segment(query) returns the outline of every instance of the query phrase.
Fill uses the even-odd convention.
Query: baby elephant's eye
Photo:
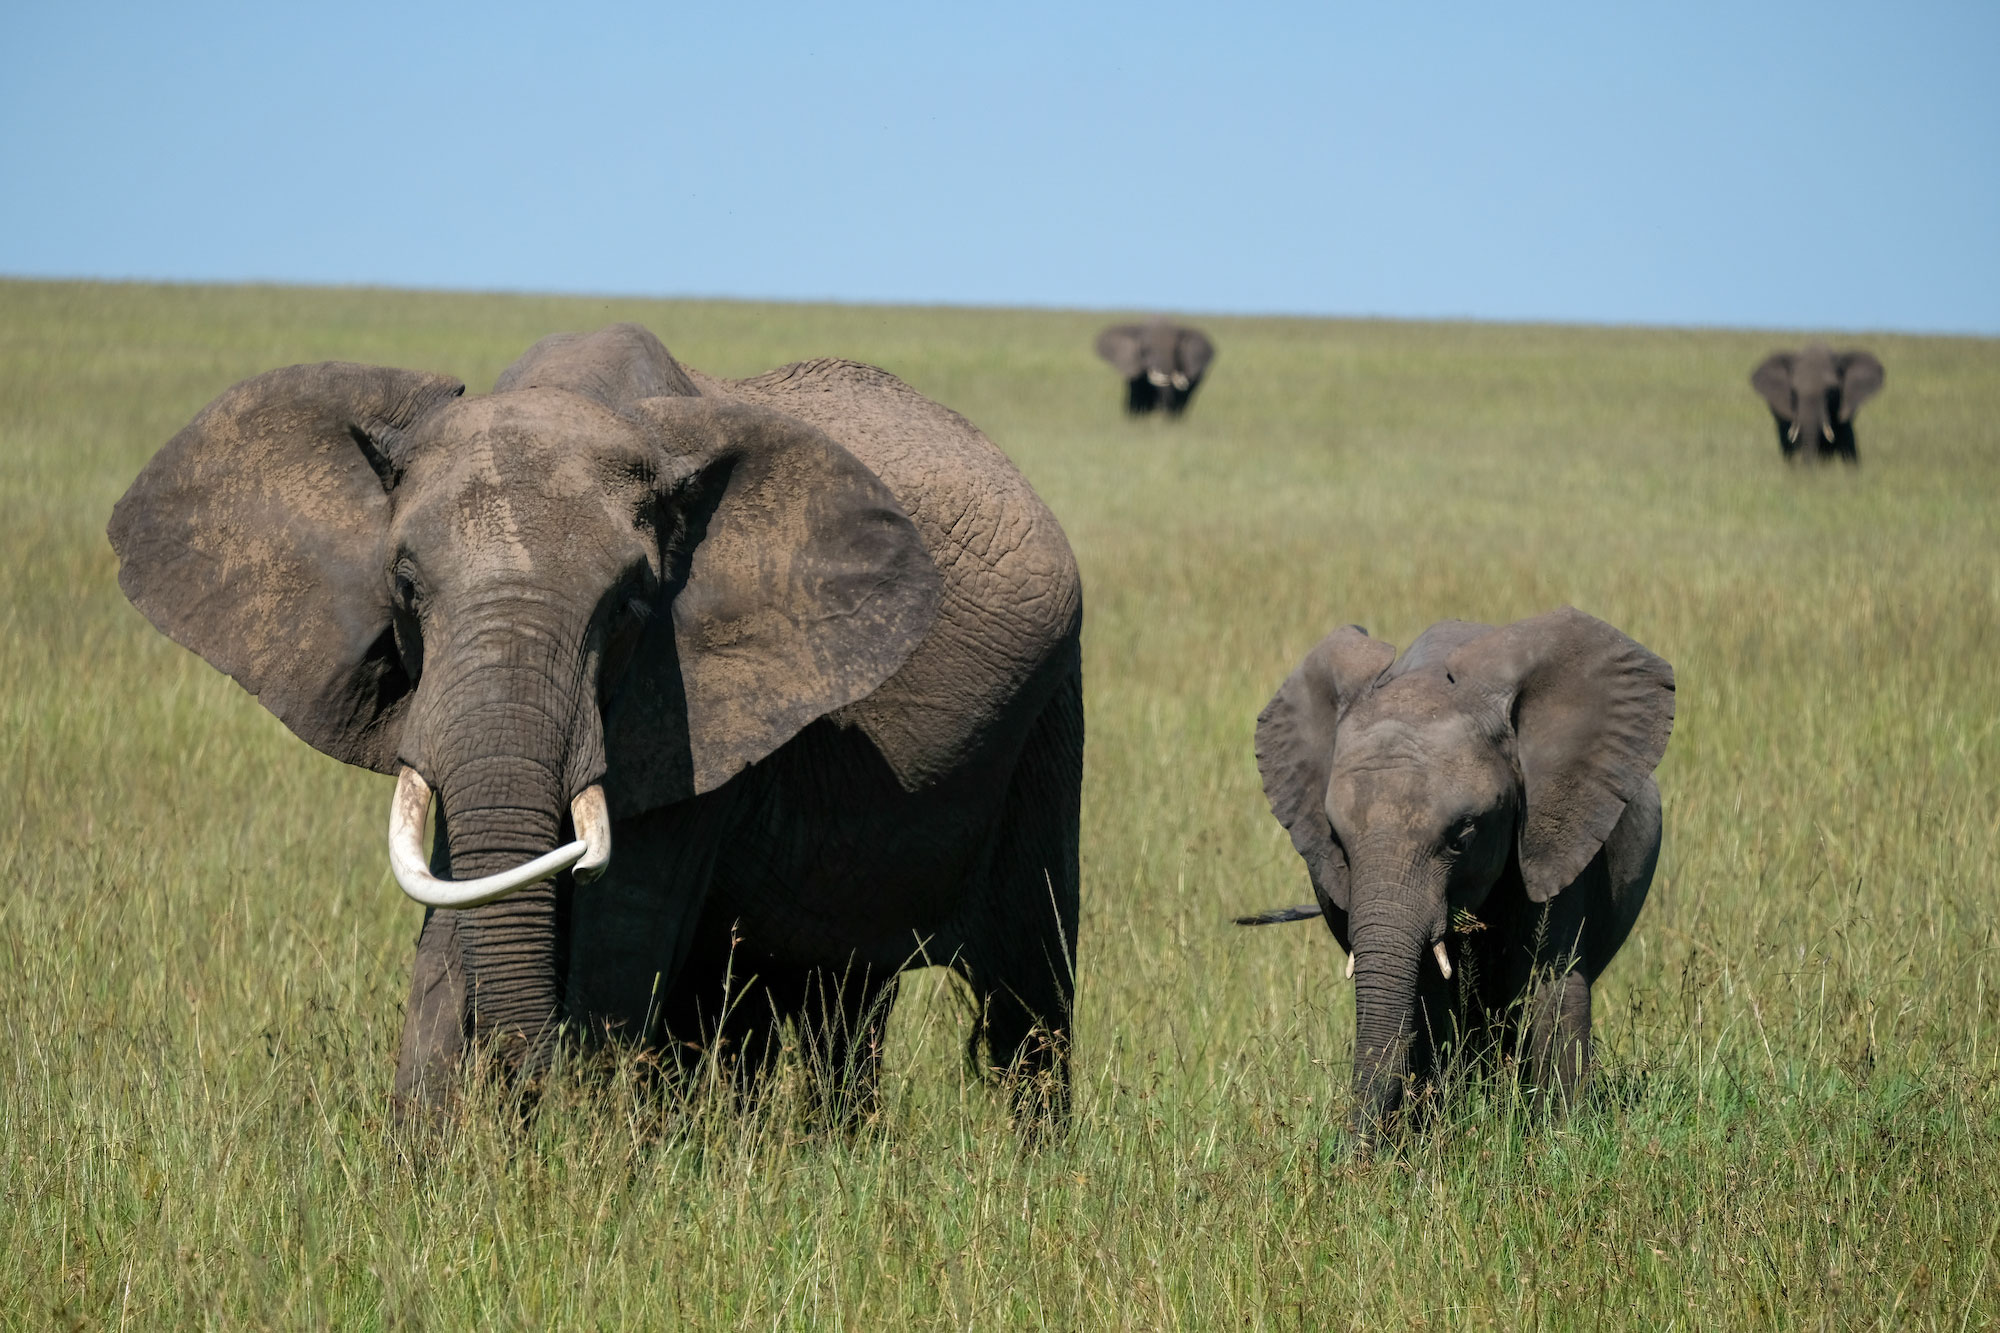
[[[1449,843],[1450,849],[1455,852],[1463,852],[1469,849],[1476,837],[1477,829],[1475,825],[1469,823],[1460,827],[1452,837]]]

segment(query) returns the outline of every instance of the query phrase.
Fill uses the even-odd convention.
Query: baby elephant
[[[1786,459],[1806,461],[1840,458],[1851,464],[1858,461],[1852,418],[1861,405],[1883,387],[1886,376],[1882,365],[1870,352],[1855,350],[1837,353],[1817,343],[1797,352],[1772,353],[1752,374],[1751,385],[1768,404],[1776,421],[1781,449]]]
[[[1499,628],[1454,620],[1434,624],[1402,654],[1353,625],[1335,631],[1314,647],[1259,716],[1256,755],[1269,805],[1306,863],[1318,903],[1238,919],[1247,925],[1322,917],[1344,950],[1356,988],[1353,1130],[1364,1149],[1395,1115],[1409,1091],[1431,1079],[1447,1041],[1473,1051],[1502,1050],[1521,1055],[1536,1087],[1567,1103],[1588,1078],[1592,984],[1622,944],[1637,917],[1653,876],[1661,839],[1661,801],[1652,775],[1668,741],[1674,710],[1674,677],[1669,664],[1608,624],[1568,607]]]
[[[1126,410],[1138,416],[1159,408],[1176,417],[1188,406],[1215,354],[1213,345],[1202,331],[1157,320],[1149,323],[1112,326],[1101,333],[1096,344],[1097,354],[1127,380]]]

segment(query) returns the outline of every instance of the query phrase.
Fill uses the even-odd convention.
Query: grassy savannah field
[[[1889,386],[1861,417],[1859,470],[1786,470],[1747,372],[1781,334],[1216,317],[1219,363],[1184,422],[1124,421],[1115,379],[1090,353],[1100,314],[0,282],[0,1020],[0,1326],[148,1328],[1994,1328],[2000,1315],[2000,929],[2000,342],[1871,335]],[[102,528],[113,502],[155,448],[230,382],[284,363],[336,358],[456,373],[478,389],[539,335],[639,319],[695,366],[738,376],[820,353],[875,361],[973,418],[1018,461],[1065,524],[1086,576],[1087,767],[1074,1135],[1032,1147],[959,1060],[963,1004],[939,976],[919,974],[895,1016],[881,1120],[850,1139],[802,1128],[791,1077],[753,1118],[706,1103],[670,1114],[630,1091],[559,1078],[526,1128],[477,1114],[439,1140],[392,1134],[386,1102],[419,911],[393,888],[381,839],[390,781],[323,759],[123,602]],[[1568,602],[1615,623],[1675,664],[1679,715],[1662,769],[1667,842],[1646,913],[1597,993],[1598,1082],[1579,1114],[1541,1125],[1506,1084],[1459,1088],[1436,1125],[1380,1161],[1350,1163],[1337,1142],[1354,1018],[1334,948],[1318,926],[1234,930],[1230,914],[1308,897],[1302,867],[1263,805],[1250,747],[1253,715],[1311,642],[1351,620],[1400,645],[1445,616],[1502,622]]]

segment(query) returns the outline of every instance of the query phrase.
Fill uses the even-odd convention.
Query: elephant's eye
[[[406,574],[399,572],[394,577],[394,591],[397,604],[404,609],[413,610],[415,606],[416,590],[413,580]]]
[[[1456,853],[1462,853],[1470,848],[1476,836],[1477,830],[1475,824],[1467,823],[1459,828],[1452,836],[1448,844],[1450,850]]]

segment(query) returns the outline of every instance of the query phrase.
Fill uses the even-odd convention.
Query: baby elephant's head
[[[1356,1090],[1365,1105],[1394,1098],[1414,1018],[1421,970],[1431,958],[1446,979],[1453,969],[1447,935],[1455,910],[1477,911],[1503,876],[1517,872],[1528,900],[1542,904],[1572,884],[1593,859],[1664,753],[1674,712],[1671,666],[1606,623],[1568,608],[1498,628],[1452,620],[1434,625],[1402,654],[1351,625],[1324,638],[1289,677],[1258,719],[1257,756],[1270,806],[1308,866],[1321,914],[1351,952],[1357,1004]]]

